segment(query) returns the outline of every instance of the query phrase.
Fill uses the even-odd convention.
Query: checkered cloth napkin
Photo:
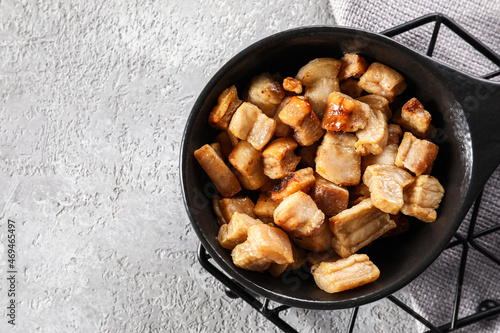
[[[375,32],[379,32],[427,14],[438,12],[448,16],[496,52],[500,54],[500,1],[470,0],[466,2],[456,2],[451,0],[431,1],[420,0],[409,2],[401,0],[365,1],[330,0],[330,8],[338,25],[355,27]],[[455,291],[462,248],[459,246],[445,251],[425,272],[408,286],[413,304],[409,304],[426,319],[437,326],[450,322],[452,318]],[[500,300],[500,267],[480,253],[471,248],[468,254],[458,318],[470,315],[476,312],[479,304],[486,299]],[[484,57],[446,27],[441,27],[433,56],[443,62],[462,71],[479,76],[499,69]],[[500,168],[498,168],[488,182],[484,189],[475,231],[481,230],[500,224]],[[433,30],[433,24],[429,24],[395,37],[400,42],[420,52],[425,53]],[[479,322],[465,328],[462,332],[500,332],[500,318]],[[497,256],[500,256],[500,231],[478,240],[481,245]],[[471,215],[471,211],[461,226],[459,232],[466,236]],[[418,331],[426,329],[422,325]]]

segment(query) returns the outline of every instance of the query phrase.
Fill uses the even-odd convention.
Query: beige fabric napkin
[[[472,0],[464,2],[445,0],[439,2],[390,0],[382,1],[356,1],[330,0],[330,7],[338,25],[356,27],[375,32],[379,32],[429,13],[439,12],[448,16],[495,51],[500,54],[500,1],[490,1]],[[419,277],[408,286],[413,303],[409,305],[436,326],[449,323],[452,317],[453,305],[461,254],[461,246],[446,251]],[[486,299],[500,300],[500,267],[474,249],[470,249],[467,261],[459,313],[459,318],[475,313],[480,302]],[[433,56],[453,67],[474,75],[483,75],[499,69],[450,30],[442,25]],[[485,188],[475,230],[480,230],[500,224],[500,167],[490,179]],[[425,53],[432,33],[433,23],[397,36],[395,39],[418,51]],[[500,332],[500,318],[480,322],[462,329],[461,332]],[[480,239],[479,243],[497,256],[500,256],[500,231]],[[471,214],[471,211],[462,224],[459,232],[466,236]],[[425,326],[421,326],[420,331],[425,330]]]

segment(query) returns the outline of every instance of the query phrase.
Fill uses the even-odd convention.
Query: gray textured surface
[[[0,183],[0,240],[5,243],[8,218],[17,222],[17,316],[15,329],[6,323],[6,246],[0,246],[0,332],[268,332],[276,329],[241,300],[228,300],[219,284],[198,265],[195,254],[198,243],[183,208],[178,173],[179,144],[187,115],[197,95],[213,73],[236,52],[257,39],[287,28],[305,25],[335,23],[327,1],[219,2],[206,0],[193,2],[175,1],[22,1],[0,0]],[[414,322],[405,314],[385,300],[360,308],[357,332],[413,332]],[[327,312],[293,309],[284,313],[294,327],[307,332],[345,331],[350,311]],[[406,290],[397,295],[410,301]]]
[[[200,267],[195,258],[197,239],[190,227],[182,204],[178,174],[179,144],[187,115],[197,95],[212,74],[237,51],[259,38],[284,29],[302,25],[334,23],[325,1],[268,2],[242,3],[207,1],[192,2],[128,1],[16,1],[2,0],[0,5],[0,238],[5,244],[8,218],[17,222],[17,332],[201,332],[274,331],[272,325],[241,301],[226,298],[220,285]],[[307,331],[331,330],[332,325],[345,327],[349,312],[330,313],[293,310],[288,316],[299,329]],[[5,317],[7,301],[6,248],[0,245],[0,332],[13,330]],[[367,308],[361,327],[383,327],[389,325],[382,303]],[[381,315],[381,320],[372,320],[370,312]]]

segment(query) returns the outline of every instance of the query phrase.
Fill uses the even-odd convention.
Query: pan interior
[[[442,251],[458,227],[464,213],[459,208],[463,202],[469,185],[471,165],[471,147],[467,124],[456,98],[448,89],[449,71],[442,71],[442,66],[382,36],[345,28],[311,27],[284,32],[270,37],[250,46],[228,62],[207,85],[194,106],[186,127],[181,156],[181,169],[184,200],[193,226],[203,245],[218,264],[232,277],[252,291],[283,304],[307,308],[334,309],[356,306],[376,300],[395,292],[419,275]],[[433,117],[432,123],[437,129],[434,141],[441,147],[432,173],[445,187],[446,193],[439,209],[437,222],[428,224],[414,220],[409,232],[393,238],[377,241],[358,252],[368,254],[371,260],[379,267],[381,274],[377,281],[356,289],[336,294],[329,294],[320,290],[306,271],[298,271],[284,274],[278,278],[273,278],[267,273],[257,273],[238,269],[233,265],[229,251],[220,247],[216,239],[219,226],[212,209],[211,199],[217,191],[193,156],[193,152],[206,143],[212,142],[217,132],[208,125],[207,118],[221,92],[234,83],[241,95],[252,76],[265,72],[278,72],[283,76],[295,76],[300,67],[316,57],[331,57],[339,59],[345,52],[357,52],[369,61],[379,61],[399,71],[409,84],[407,90],[392,103],[391,108],[395,110],[412,97],[417,97]]]

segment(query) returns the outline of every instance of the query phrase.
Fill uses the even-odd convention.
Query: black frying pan
[[[187,122],[181,148],[181,178],[185,205],[193,227],[207,252],[228,275],[252,292],[283,304],[298,307],[324,309],[337,309],[357,306],[380,299],[391,294],[409,283],[428,267],[446,247],[478,194],[492,173],[500,163],[500,84],[473,77],[450,68],[410,49],[385,36],[350,28],[318,26],[294,29],[276,34],[257,42],[236,55],[222,67],[208,83],[195,103]],[[328,294],[319,289],[310,276],[300,271],[274,278],[266,273],[258,273],[239,269],[233,265],[229,251],[219,246],[216,238],[219,226],[211,206],[211,198],[218,192],[193,156],[193,152],[204,144],[212,142],[217,132],[208,125],[207,118],[221,92],[234,83],[241,93],[251,77],[266,71],[273,72],[277,71],[286,76],[295,76],[299,68],[316,57],[329,57],[340,58],[345,52],[357,52],[370,61],[379,61],[402,73],[408,83],[408,89],[392,103],[395,107],[416,96],[433,116],[433,123],[438,129],[434,138],[440,149],[433,172],[443,185],[446,193],[438,211],[438,219],[433,224],[413,223],[411,231],[396,237],[377,241],[363,250],[380,269],[381,275],[377,281],[355,289],[335,294]]]

